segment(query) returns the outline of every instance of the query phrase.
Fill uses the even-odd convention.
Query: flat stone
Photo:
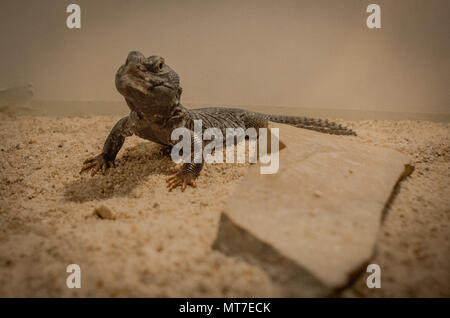
[[[329,135],[279,124],[270,125],[279,128],[280,141],[286,146],[279,153],[279,171],[275,174],[260,174],[260,163],[251,166],[248,174],[221,215],[217,237],[213,247],[228,255],[240,257],[246,261],[263,269],[280,288],[284,296],[310,297],[328,296],[347,285],[354,275],[363,271],[373,254],[383,214],[394,195],[394,189],[401,179],[412,172],[413,168],[408,165],[408,157],[394,150],[366,144],[356,137]]]

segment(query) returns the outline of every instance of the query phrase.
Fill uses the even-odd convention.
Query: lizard
[[[194,132],[194,120],[202,120],[202,129],[213,128],[218,128],[225,134],[226,128],[253,128],[257,129],[268,127],[269,121],[287,124],[297,127],[337,135],[357,135],[351,129],[326,120],[304,117],[264,114],[240,109],[216,107],[189,109],[183,106],[180,101],[182,92],[179,75],[166,63],[164,58],[156,55],[145,57],[140,51],[130,51],[124,64],[120,66],[115,75],[115,84],[118,91],[124,98],[130,110],[130,114],[122,118],[114,125],[105,142],[102,152],[98,155],[84,161],[80,174],[90,170],[92,175],[99,173],[105,173],[108,169],[115,166],[114,161],[126,138],[134,134],[144,139],[160,144],[167,153],[176,142],[171,139],[171,134],[174,129],[181,127],[189,129],[193,143],[204,143],[196,139]],[[196,187],[195,181],[203,167],[203,160],[201,163],[187,162],[183,164],[180,170],[166,179],[169,191],[180,186],[183,192],[188,186]]]

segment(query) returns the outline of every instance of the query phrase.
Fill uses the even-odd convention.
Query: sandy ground
[[[79,176],[82,161],[99,152],[108,133],[119,116],[64,117],[15,115],[0,113],[0,296],[45,296],[88,296],[203,297],[276,296],[281,295],[267,275],[258,268],[210,249],[216,234],[220,212],[227,200],[232,199],[233,189],[246,172],[246,165],[207,165],[197,182],[198,189],[167,191],[165,178],[176,169],[172,162],[159,154],[159,146],[135,137],[128,138],[118,157],[117,168],[105,176]],[[364,142],[394,148],[408,155],[416,168],[414,173],[404,181],[381,229],[376,254],[372,262],[380,265],[382,270],[382,288],[371,290],[366,287],[364,274],[343,292],[341,296],[400,296],[405,297],[450,296],[450,162],[449,158],[450,124],[421,121],[371,121],[345,122],[357,131]],[[73,263],[80,265],[82,273],[82,289],[66,288],[66,266]],[[115,220],[100,219],[92,213],[103,204],[113,212]]]

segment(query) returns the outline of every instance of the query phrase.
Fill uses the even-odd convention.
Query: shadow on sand
[[[125,149],[124,153],[116,159],[116,168],[111,168],[105,175],[101,175],[90,176],[90,173],[83,174],[80,178],[65,185],[64,198],[69,201],[82,202],[107,199],[112,197],[133,196],[133,190],[140,184],[150,175],[160,174],[163,175],[170,175],[173,171],[174,164],[171,160],[169,156],[165,156],[160,153],[161,146],[150,142],[142,142],[136,146]]]

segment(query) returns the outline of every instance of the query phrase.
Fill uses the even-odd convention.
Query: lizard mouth
[[[153,83],[145,78],[136,77],[134,74],[126,74],[121,76],[117,76],[116,81],[116,86],[118,90],[121,94],[126,96],[133,95],[137,93],[140,95],[149,95],[157,93],[160,89],[171,90],[176,89],[171,85],[164,82],[159,82]]]
[[[137,102],[144,102],[149,105],[168,105],[172,103],[176,99],[179,97],[179,89],[169,83],[157,83],[152,85],[147,82],[125,81],[127,83],[122,83],[121,88],[119,91],[125,98],[129,98]]]
[[[164,82],[165,83],[159,83],[151,86],[150,89],[154,89],[156,88],[163,87],[167,88],[171,90],[174,90],[178,88],[168,83]]]

